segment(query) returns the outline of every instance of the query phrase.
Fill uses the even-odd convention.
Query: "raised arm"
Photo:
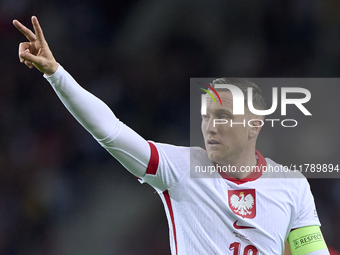
[[[34,67],[41,71],[50,83],[58,96],[62,102],[70,112],[86,130],[92,134],[94,138],[130,171],[130,172],[139,177],[144,177],[150,158],[150,148],[148,143],[134,131],[119,121],[106,104],[92,94],[81,87],[56,61],[45,39],[37,18],[33,15],[32,22],[35,34],[29,29],[16,20],[13,21],[14,26],[25,35],[29,42],[20,43],[19,48],[19,60],[30,68]]]

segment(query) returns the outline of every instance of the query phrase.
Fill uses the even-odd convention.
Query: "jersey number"
[[[244,248],[243,255],[258,255],[258,251],[256,247],[252,245],[248,245]],[[240,255],[240,250],[241,244],[239,242],[235,242],[231,244],[230,245],[229,250],[233,251],[233,255]]]

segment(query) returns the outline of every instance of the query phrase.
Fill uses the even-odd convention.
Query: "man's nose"
[[[215,133],[216,135],[217,131],[217,127],[215,121],[217,119],[211,118],[210,118],[206,126],[206,131],[209,133]]]

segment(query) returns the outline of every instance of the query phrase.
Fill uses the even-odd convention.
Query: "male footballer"
[[[159,193],[164,205],[169,225],[171,251],[173,255],[190,255],[223,255],[227,254],[238,255],[280,255],[284,254],[303,255],[325,255],[329,253],[321,232],[313,198],[307,181],[300,173],[290,172],[270,173],[262,168],[280,166],[269,158],[265,158],[256,149],[256,140],[261,129],[260,125],[243,126],[215,125],[214,120],[221,119],[239,121],[243,118],[254,122],[262,120],[263,116],[256,116],[246,108],[244,116],[232,115],[233,99],[229,90],[219,90],[222,105],[215,105],[212,99],[208,99],[206,113],[202,117],[201,127],[206,149],[182,147],[146,141],[135,132],[118,120],[106,104],[82,88],[55,60],[44,37],[37,18],[32,16],[33,32],[16,20],[13,21],[14,26],[25,35],[28,41],[19,45],[19,60],[30,68],[34,67],[42,72],[62,102],[71,113],[94,138],[131,173],[139,178],[140,182],[149,184]],[[213,81],[211,85],[222,84],[233,84],[246,93],[247,86],[253,88],[253,105],[259,109],[267,109],[260,89],[254,84],[244,79],[231,79],[221,78]],[[238,171],[226,173],[214,172],[215,178],[190,178],[190,165],[199,166],[232,166]],[[258,171],[245,172],[239,171],[244,165]]]

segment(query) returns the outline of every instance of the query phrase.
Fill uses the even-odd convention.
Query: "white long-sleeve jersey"
[[[195,178],[190,175],[196,170],[195,166],[213,166],[204,149],[198,148],[181,147],[146,141],[131,129],[118,120],[106,104],[82,88],[60,65],[58,69],[52,76],[46,77],[61,100],[74,117],[91,133],[96,140],[130,172],[139,178],[142,183],[146,182],[156,189],[163,202],[169,223],[171,251],[173,255],[177,254],[181,255],[246,254],[252,254],[279,255],[283,254],[286,240],[291,230],[305,226],[320,225],[317,215],[313,198],[307,180],[299,173],[276,173],[259,171],[252,173],[245,179],[237,180],[225,175],[215,172],[208,178]],[[276,167],[276,163],[256,152],[258,167]],[[314,254],[329,254],[328,253],[312,253]]]

